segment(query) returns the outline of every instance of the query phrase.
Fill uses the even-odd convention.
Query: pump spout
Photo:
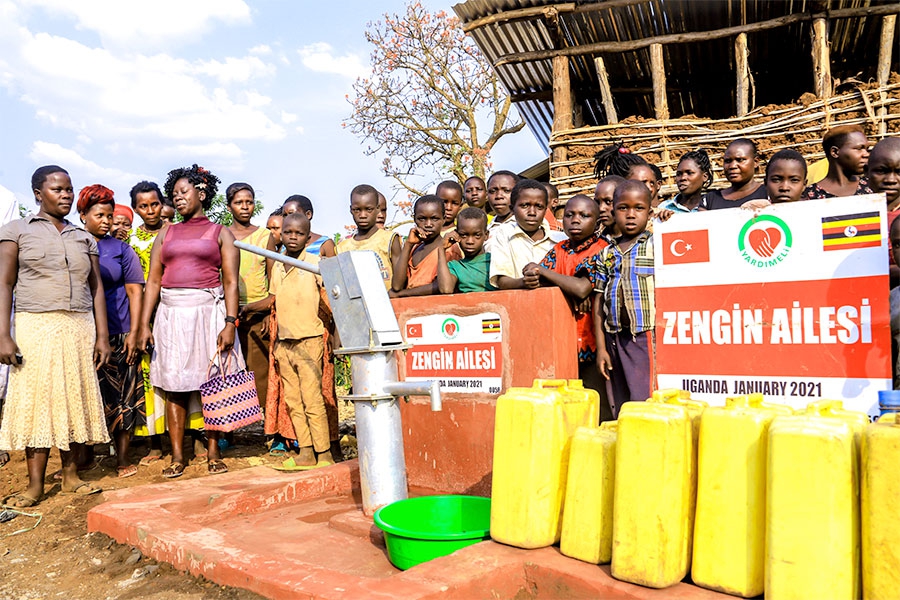
[[[442,403],[439,382],[435,380],[411,382],[406,381],[402,382],[392,382],[384,383],[383,387],[383,391],[394,396],[423,395],[429,395],[431,402],[431,408],[433,412],[438,412],[442,410]]]

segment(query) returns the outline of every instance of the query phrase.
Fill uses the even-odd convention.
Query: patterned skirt
[[[146,422],[144,399],[145,393],[140,361],[128,366],[124,343],[127,333],[110,336],[110,344],[112,351],[110,362],[98,371],[98,378],[105,411],[107,426],[110,434],[121,431],[132,431],[139,422]]]
[[[92,313],[53,311],[44,313],[16,312],[15,317],[16,341],[24,359],[22,365],[11,369],[8,391],[0,427],[0,450],[22,450],[26,448],[57,448],[68,452],[71,443],[95,444],[109,441],[97,376],[93,362],[93,356],[96,332]]]

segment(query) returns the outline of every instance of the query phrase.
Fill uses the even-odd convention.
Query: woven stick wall
[[[580,193],[592,194],[597,181],[594,172],[594,155],[599,149],[620,140],[634,152],[660,168],[665,176],[661,196],[676,194],[674,175],[680,156],[689,151],[701,148],[707,151],[714,165],[715,187],[727,187],[722,172],[722,159],[726,145],[736,138],[749,138],[756,142],[760,151],[762,173],[766,159],[779,149],[792,148],[802,153],[810,164],[822,158],[821,138],[826,130],[837,125],[857,124],[862,126],[871,140],[880,139],[879,124],[884,123],[888,135],[897,135],[900,130],[900,76],[893,72],[887,85],[863,84],[851,91],[820,100],[811,94],[805,94],[796,105],[763,105],[744,116],[717,120],[686,117],[661,121],[632,117],[617,124],[563,131],[551,136],[550,148],[566,148],[567,161],[550,162],[551,182],[559,187],[561,199]],[[877,113],[880,107],[886,107],[884,116]]]

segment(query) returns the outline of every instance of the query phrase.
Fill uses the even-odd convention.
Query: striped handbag
[[[228,369],[233,348],[226,357],[223,366],[220,354],[211,361],[207,371],[207,381],[200,386],[203,417],[206,431],[231,432],[261,420],[262,415],[253,372],[242,370],[228,374]],[[214,364],[219,372],[210,378],[210,373]]]

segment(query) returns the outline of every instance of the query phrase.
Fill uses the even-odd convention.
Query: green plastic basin
[[[489,539],[490,513],[491,502],[489,498],[461,495],[441,495],[412,498],[395,502],[378,509],[374,515],[374,522],[383,531],[390,561],[397,567],[404,570],[438,557],[447,555],[461,548]]]

